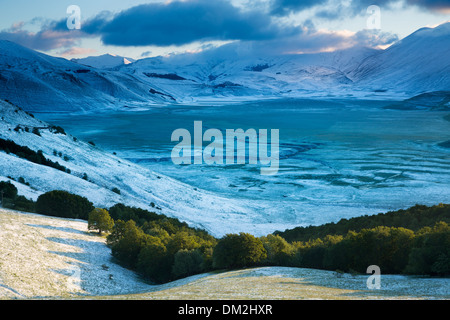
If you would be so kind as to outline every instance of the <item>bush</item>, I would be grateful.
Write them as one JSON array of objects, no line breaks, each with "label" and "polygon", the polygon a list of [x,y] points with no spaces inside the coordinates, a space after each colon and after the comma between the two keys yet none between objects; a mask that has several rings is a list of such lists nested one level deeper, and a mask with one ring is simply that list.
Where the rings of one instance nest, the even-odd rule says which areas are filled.
[{"label": "bush", "polygon": [[0,184],[0,191],[3,191],[3,197],[10,199],[14,199],[17,197],[18,191],[16,187],[10,182],[9,181],[5,182],[6,181],[1,181]]},{"label": "bush", "polygon": [[51,191],[39,196],[36,203],[36,211],[40,214],[53,216],[67,218],[71,218],[88,220],[89,214],[94,208],[93,204],[87,199],[78,195],[72,194],[66,191],[54,190],[56,191]]},{"label": "bush", "polygon": [[41,136],[40,132],[38,128],[34,127],[32,131],[32,133],[36,135]]},{"label": "bush", "polygon": [[26,212],[35,212],[35,202],[24,197],[25,196],[20,195],[14,200],[13,205],[13,209]]},{"label": "bush", "polygon": [[66,133],[64,129],[62,127],[53,125],[49,127],[49,130],[54,133],[57,134],[61,134],[66,135]]},{"label": "bush", "polygon": [[143,225],[147,221],[161,220],[164,216],[160,216],[153,212],[150,212],[143,209],[132,207],[125,206],[124,204],[119,203],[110,208],[109,212],[111,216],[114,220],[124,220],[122,221],[134,220],[139,226]]}]

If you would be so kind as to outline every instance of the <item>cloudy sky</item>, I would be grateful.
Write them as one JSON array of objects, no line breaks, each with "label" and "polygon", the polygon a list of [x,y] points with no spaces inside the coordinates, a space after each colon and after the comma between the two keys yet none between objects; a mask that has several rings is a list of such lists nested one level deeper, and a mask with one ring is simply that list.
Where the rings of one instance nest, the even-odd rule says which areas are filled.
[{"label": "cloudy sky", "polygon": [[[41,0],[37,1],[21,0],[0,0],[0,39],[6,39],[45,53],[66,58],[76,58],[107,53],[113,53],[137,59],[145,57],[212,50],[219,47],[240,52],[250,52],[261,54],[303,53],[329,51],[357,46],[386,47],[422,27],[432,27],[450,20],[450,0],[348,0],[344,1],[326,0],[175,0],[169,1],[117,0]],[[71,4],[80,8],[80,29],[74,29],[77,13],[66,11]],[[373,11],[373,4],[381,10]]]}]

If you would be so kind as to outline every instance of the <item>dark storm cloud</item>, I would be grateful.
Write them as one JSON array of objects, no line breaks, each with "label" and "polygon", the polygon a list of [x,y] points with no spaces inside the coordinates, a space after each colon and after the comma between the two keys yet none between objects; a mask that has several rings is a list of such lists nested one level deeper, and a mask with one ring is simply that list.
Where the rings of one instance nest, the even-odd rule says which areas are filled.
[{"label": "dark storm cloud", "polygon": [[288,14],[292,12],[297,12],[305,10],[315,6],[322,5],[328,2],[328,0],[272,0],[271,9],[271,13],[275,15],[284,15]]},{"label": "dark storm cloud", "polygon": [[[40,32],[25,32],[22,24],[18,24],[9,29],[0,31],[0,39],[7,39],[31,48],[46,51],[58,48],[70,48],[78,44],[82,38],[99,38],[105,45],[128,46],[180,46],[197,42],[237,40],[235,46],[245,49],[247,44],[256,50],[267,52],[311,52],[329,48],[342,48],[359,41],[365,45],[375,46],[385,42],[386,37],[370,36],[362,33],[351,36],[337,32],[317,32],[311,20],[307,20],[300,27],[281,23],[274,18],[275,12],[281,13],[287,10],[300,10],[326,2],[329,0],[315,1],[272,0],[272,10],[261,11],[257,6],[244,9],[233,6],[229,0],[191,0],[187,1],[175,1],[164,3],[154,3],[136,6],[116,14],[106,11],[81,22],[81,30],[68,30],[66,18],[56,21],[41,20]],[[353,0],[364,6],[370,0]],[[384,0],[386,5],[390,0]]]},{"label": "dark storm cloud", "polygon": [[350,32],[346,32],[318,30],[312,26],[310,29],[305,28],[302,33],[288,37],[263,41],[239,41],[230,43],[217,48],[212,48],[199,53],[206,60],[212,57],[216,57],[232,59],[265,57],[270,56],[279,56],[280,54],[313,53],[334,50],[342,50],[357,46],[360,47],[376,47],[393,43],[398,40],[397,36],[388,32],[384,32],[377,30],[365,30],[354,33]]},{"label": "dark storm cloud", "polygon": [[412,5],[416,5],[422,7],[432,10],[437,11],[449,11],[450,9],[450,0],[407,0],[407,3]]},{"label": "dark storm cloud", "polygon": [[153,45],[157,46],[182,45],[197,41],[216,40],[264,40],[292,34],[298,32],[297,28],[277,25],[272,22],[271,16],[261,11],[253,10],[244,11],[232,5],[229,1],[221,0],[193,0],[184,2],[176,1],[165,4],[157,3],[141,5],[125,10],[106,22],[104,17],[90,20],[90,25],[98,25],[96,32],[100,34],[103,43],[110,45],[131,46],[142,46]]},{"label": "dark storm cloud", "polygon": [[317,17],[333,20],[342,18],[343,16],[354,15],[364,13],[369,6],[374,5],[384,9],[389,9],[393,6],[399,4],[406,8],[409,6],[414,6],[431,11],[438,12],[446,12],[450,11],[450,0],[352,0],[344,4],[342,2],[330,0],[304,0],[272,0],[271,5],[271,13],[278,16],[282,16],[312,8],[320,9],[317,12]]}]

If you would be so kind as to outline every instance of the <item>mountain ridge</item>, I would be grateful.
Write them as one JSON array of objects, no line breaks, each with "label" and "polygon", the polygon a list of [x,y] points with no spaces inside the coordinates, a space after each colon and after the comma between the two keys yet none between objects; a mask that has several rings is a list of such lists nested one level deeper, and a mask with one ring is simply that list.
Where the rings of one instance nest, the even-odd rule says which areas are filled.
[{"label": "mountain ridge", "polygon": [[[118,110],[176,103],[187,104],[207,103],[216,101],[221,103],[272,98],[334,97],[403,100],[428,92],[449,90],[450,84],[450,21],[434,28],[422,28],[384,50],[377,50],[365,47],[358,47],[327,53],[270,56],[241,56],[235,52],[227,55],[228,49],[218,48],[194,54],[183,54],[166,57],[155,57],[142,59],[126,64],[121,57],[106,56],[123,61],[109,68],[96,68],[71,61],[46,55],[7,41],[0,41],[0,97],[20,105],[26,110],[34,112],[80,112]],[[101,56],[84,58],[94,60],[99,64],[106,59]]]},{"label": "mountain ridge", "polygon": [[81,65],[85,65],[99,69],[108,69],[118,67],[122,65],[127,65],[136,61],[134,59],[116,55],[107,53],[109,54],[105,54],[98,56],[90,56],[85,58],[77,59],[72,59],[69,61],[75,62]]}]

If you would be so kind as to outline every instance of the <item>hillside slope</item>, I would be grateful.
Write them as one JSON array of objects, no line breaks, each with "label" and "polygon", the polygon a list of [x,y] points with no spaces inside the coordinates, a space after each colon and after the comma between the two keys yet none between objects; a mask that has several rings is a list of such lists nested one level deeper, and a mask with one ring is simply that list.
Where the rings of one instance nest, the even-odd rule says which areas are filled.
[{"label": "hillside slope", "polygon": [[450,21],[434,28],[423,28],[418,30],[402,40],[376,55],[371,56],[366,59],[356,68],[349,73],[349,77],[359,84],[359,86],[374,90],[384,90],[401,93],[406,93],[410,96],[416,95],[427,92],[438,91],[447,91],[450,87]]},{"label": "hillside slope", "polygon": [[119,266],[111,261],[110,249],[105,245],[105,238],[87,232],[87,225],[86,221],[55,218],[31,214],[0,210],[0,299],[22,298],[39,298],[52,297],[71,298],[83,295],[101,295],[137,292],[149,289],[149,285],[144,283],[132,272]]},{"label": "hillside slope", "polygon": [[[33,117],[16,106],[0,100],[0,139],[13,141],[16,145],[25,146],[36,152],[40,150],[45,158],[66,168],[64,171],[32,162],[6,150],[0,150],[0,180],[11,181],[20,186],[21,194],[34,200],[42,193],[54,190],[63,190],[86,197],[96,206],[108,208],[117,203],[134,206],[153,211],[152,202],[161,208],[160,213],[177,218],[195,227],[203,228],[218,237],[229,232],[250,231],[266,233],[289,226],[292,222],[279,217],[270,218],[270,212],[261,212],[262,205],[258,201],[244,202],[237,199],[227,198],[193,187],[152,171],[108,153],[86,142],[77,139],[71,135],[57,132],[48,124]],[[30,186],[16,182],[22,179]],[[114,187],[120,190],[120,195],[113,191]],[[39,131],[39,135],[32,133],[35,129]]]},{"label": "hillside slope", "polygon": [[233,271],[216,274],[201,274],[162,285],[154,285],[143,282],[136,274],[115,264],[111,259],[110,249],[105,245],[105,239],[94,233],[87,232],[87,223],[84,221],[51,217],[10,211],[0,209],[0,299],[102,299],[139,300],[160,299],[195,300],[244,299],[248,300],[259,299],[400,299],[450,299],[449,279],[436,279],[386,275],[382,275],[382,290],[368,290],[366,284],[368,275],[335,274],[335,272],[300,268],[270,267]]}]

